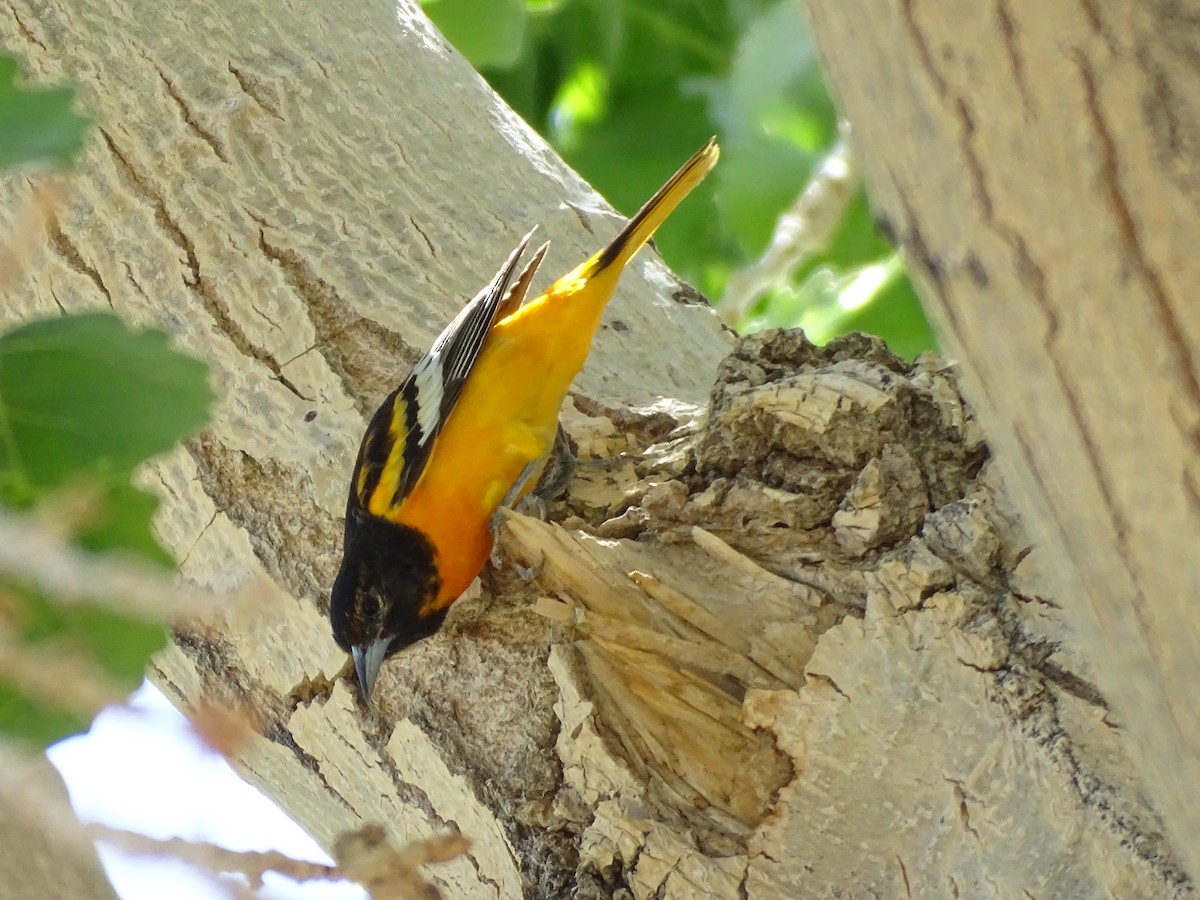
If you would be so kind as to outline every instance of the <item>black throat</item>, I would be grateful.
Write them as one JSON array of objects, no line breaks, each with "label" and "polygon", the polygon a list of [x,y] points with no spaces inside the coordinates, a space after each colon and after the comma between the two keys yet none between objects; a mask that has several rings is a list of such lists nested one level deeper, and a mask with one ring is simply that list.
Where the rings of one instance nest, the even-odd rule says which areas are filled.
[{"label": "black throat", "polygon": [[[445,610],[434,611],[430,607],[441,586],[435,547],[419,530],[357,510],[350,510],[347,517],[343,561],[331,594],[330,616],[335,639],[346,650],[355,645],[369,645],[378,637],[390,638],[389,655],[437,631],[445,617]],[[369,598],[378,596],[379,608],[375,615]]]}]

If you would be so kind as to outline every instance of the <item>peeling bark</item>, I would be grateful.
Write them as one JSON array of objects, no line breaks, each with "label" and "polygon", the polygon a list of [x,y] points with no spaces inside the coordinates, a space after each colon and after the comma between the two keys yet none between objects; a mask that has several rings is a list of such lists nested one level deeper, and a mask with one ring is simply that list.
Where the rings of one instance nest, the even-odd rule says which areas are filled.
[{"label": "peeling bark", "polygon": [[595,196],[510,114],[410,5],[302,4],[281,15],[265,6],[13,3],[0,9],[0,34],[23,41],[35,71],[77,77],[104,126],[75,179],[75,199],[2,307],[3,321],[101,306],[168,329],[211,364],[225,400],[207,433],[147,472],[164,499],[159,531],[194,583],[225,589],[264,574],[280,587],[206,625],[188,625],[153,665],[152,676],[185,711],[225,704],[252,710],[259,734],[237,749],[232,762],[327,846],[362,823],[382,822],[397,845],[457,828],[473,840],[469,853],[429,873],[449,897],[925,896],[1187,896],[1191,889],[1138,787],[1137,768],[1038,571],[1056,560],[1025,540],[952,370],[932,356],[907,366],[875,340],[854,335],[817,350],[797,334],[771,333],[731,344],[713,314],[656,263],[634,264],[563,415],[581,456],[576,477],[545,523],[513,513],[502,532],[503,567],[486,570],[439,633],[384,665],[373,707],[360,704],[324,616],[339,543],[345,481],[365,416],[531,221],[554,237],[550,270],[567,270],[616,224]]}]

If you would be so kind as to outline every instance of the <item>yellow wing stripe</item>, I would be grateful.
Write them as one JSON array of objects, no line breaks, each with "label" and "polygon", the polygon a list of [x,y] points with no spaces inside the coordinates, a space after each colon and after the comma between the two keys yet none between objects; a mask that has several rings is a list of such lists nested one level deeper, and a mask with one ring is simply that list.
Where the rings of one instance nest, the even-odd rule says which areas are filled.
[{"label": "yellow wing stripe", "polygon": [[[393,510],[393,499],[399,485],[401,476],[405,466],[405,450],[410,437],[407,423],[408,419],[408,404],[402,393],[398,393],[393,403],[391,420],[388,426],[388,445],[390,450],[378,479],[369,497],[366,505],[371,514],[387,518],[393,518],[387,514]],[[366,471],[360,474],[360,495],[366,491]]]}]

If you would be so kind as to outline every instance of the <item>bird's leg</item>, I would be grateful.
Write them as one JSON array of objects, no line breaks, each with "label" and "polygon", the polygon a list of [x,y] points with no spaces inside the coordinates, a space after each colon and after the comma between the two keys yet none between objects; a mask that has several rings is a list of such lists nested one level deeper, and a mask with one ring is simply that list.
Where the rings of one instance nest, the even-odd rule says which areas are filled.
[{"label": "bird's leg", "polygon": [[562,495],[570,482],[577,468],[576,447],[567,432],[559,422],[554,442],[548,452],[539,478],[533,489],[523,502],[532,505],[537,512],[539,519],[546,521],[548,502]]},{"label": "bird's leg", "polygon": [[491,535],[493,544],[489,557],[491,564],[498,569],[502,561],[499,542],[499,533],[503,518],[502,509],[510,507],[520,496],[525,485],[541,465],[543,459],[535,459],[526,465],[512,486],[502,499],[499,505],[489,519],[488,525]]},{"label": "bird's leg", "polygon": [[[502,520],[501,508],[515,506],[520,512],[532,508],[541,521],[547,521],[547,502],[562,494],[569,483],[576,469],[576,459],[571,439],[559,422],[554,441],[546,455],[527,464],[489,520],[489,527],[493,541],[493,547],[489,558],[493,566],[498,568],[502,561],[499,549],[499,532]],[[541,565],[533,569],[514,566],[518,574],[527,582],[540,572]],[[529,480],[540,471],[538,480],[529,494],[521,496]]]}]

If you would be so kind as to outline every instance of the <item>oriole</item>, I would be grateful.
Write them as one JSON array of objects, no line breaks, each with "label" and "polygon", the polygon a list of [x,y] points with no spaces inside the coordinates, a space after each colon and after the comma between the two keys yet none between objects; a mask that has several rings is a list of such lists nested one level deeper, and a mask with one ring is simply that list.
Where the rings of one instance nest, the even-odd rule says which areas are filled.
[{"label": "oriole", "polygon": [[514,504],[533,488],[555,440],[560,409],[571,384],[584,363],[603,312],[625,265],[687,194],[707,175],[719,157],[716,139],[710,140],[648,201],[607,246],[527,303],[522,303],[548,245],[542,245],[514,281],[513,274],[533,232],[526,236],[487,286],[467,304],[374,415],[363,438],[351,480],[347,506],[342,564],[331,592],[331,620],[335,641],[353,656],[361,691],[369,697],[382,662],[395,652],[437,631],[452,605],[486,564],[492,548],[499,506]]}]

